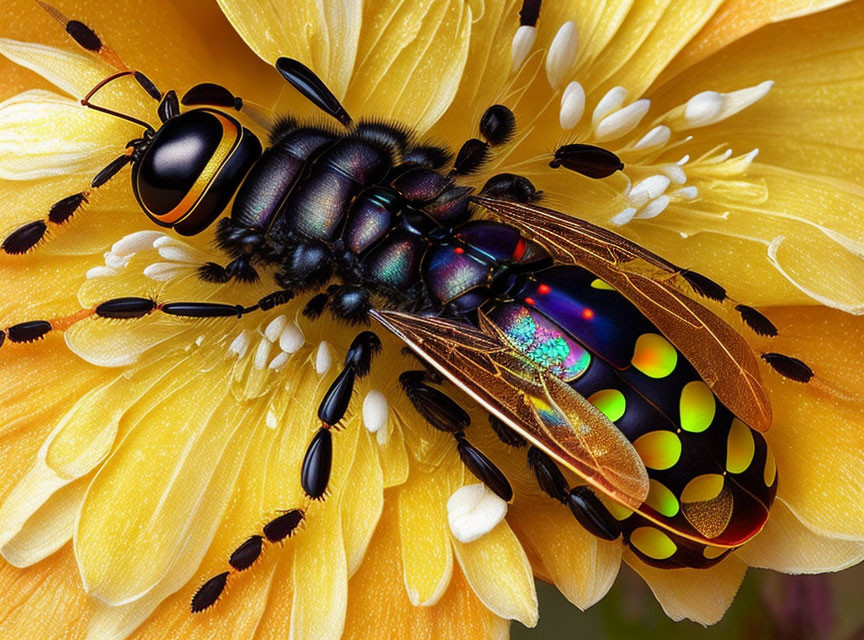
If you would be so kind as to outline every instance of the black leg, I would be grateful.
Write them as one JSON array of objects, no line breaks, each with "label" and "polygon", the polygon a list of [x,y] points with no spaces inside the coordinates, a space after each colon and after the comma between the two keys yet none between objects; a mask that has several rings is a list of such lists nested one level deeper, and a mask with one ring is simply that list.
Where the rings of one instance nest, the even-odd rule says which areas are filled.
[{"label": "black leg", "polygon": [[565,477],[555,462],[546,453],[533,446],[528,449],[527,458],[528,466],[534,474],[541,489],[553,499],[569,507],[576,520],[591,534],[602,539],[615,540],[620,536],[621,530],[618,522],[589,487],[583,485],[570,489]]},{"label": "black leg", "polygon": [[226,88],[220,85],[212,83],[202,83],[193,87],[185,93],[180,103],[185,106],[214,106],[234,110],[245,115],[258,124],[269,131],[275,127],[279,121],[271,110],[259,104],[248,101],[236,96]]},{"label": "black leg", "polygon": [[335,118],[347,129],[353,122],[350,116],[339,101],[313,71],[297,60],[281,56],[277,61],[275,66],[282,76],[305,97],[325,113]]},{"label": "black leg", "polygon": [[457,154],[451,175],[469,175],[481,169],[491,158],[491,147],[503,145],[510,141],[515,134],[516,128],[516,121],[513,112],[505,106],[498,104],[490,107],[484,112],[480,122],[480,133],[485,140],[474,138],[470,139],[464,143]]},{"label": "black leg", "polygon": [[254,564],[260,556],[265,545],[278,543],[294,535],[305,521],[306,513],[312,503],[326,498],[332,464],[333,449],[332,434],[347,411],[353,392],[355,380],[369,373],[372,359],[381,349],[380,339],[373,332],[365,331],[356,336],[346,355],[342,371],[332,383],[319,404],[318,415],[321,425],[308,445],[301,468],[301,485],[306,495],[306,502],[303,507],[286,510],[262,527],[263,536],[255,533],[238,546],[229,558],[230,570],[217,575],[202,584],[192,599],[190,610],[194,613],[198,613],[212,606],[219,598],[232,574],[246,570]]},{"label": "black leg", "polygon": [[199,318],[233,317],[240,318],[250,313],[261,310],[265,311],[286,303],[294,297],[292,292],[283,290],[267,295],[251,306],[235,305],[207,302],[177,302],[159,303],[151,298],[135,297],[126,297],[111,299],[89,309],[83,309],[68,316],[47,320],[36,320],[17,324],[0,330],[0,346],[7,339],[13,343],[28,343],[38,341],[51,331],[64,331],[74,324],[91,317],[128,320],[140,318],[158,312],[180,317]]},{"label": "black leg", "polygon": [[470,416],[455,401],[438,389],[425,383],[429,380],[426,371],[406,371],[400,375],[400,384],[417,411],[436,429],[453,435],[461,459],[470,472],[501,498],[509,502],[513,496],[512,487],[503,472],[477,448],[467,440],[464,431],[470,424]]},{"label": "black leg", "polygon": [[96,175],[91,182],[90,189],[65,197],[51,206],[45,218],[28,223],[20,227],[7,236],[0,246],[5,253],[13,255],[26,253],[42,241],[49,228],[58,228],[67,222],[88,202],[92,193],[111,179],[124,167],[132,161],[132,155],[131,150],[135,147],[129,146],[130,152],[118,157]]}]

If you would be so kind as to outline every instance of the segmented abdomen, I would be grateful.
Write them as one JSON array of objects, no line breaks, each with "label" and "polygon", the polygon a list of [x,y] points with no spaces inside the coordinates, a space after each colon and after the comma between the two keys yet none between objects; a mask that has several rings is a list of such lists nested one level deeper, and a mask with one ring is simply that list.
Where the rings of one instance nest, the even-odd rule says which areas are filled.
[{"label": "segmented abdomen", "polygon": [[[642,516],[605,500],[613,513],[621,522],[626,540],[641,559],[656,566],[705,567],[718,561],[729,547],[739,545],[757,533],[765,523],[776,492],[776,467],[763,436],[740,421],[718,400],[692,366],[629,301],[584,269],[572,266],[557,266],[537,272],[515,295],[516,301],[492,310],[493,318],[518,349],[569,383],[608,416],[632,442],[646,465],[651,485]],[[542,344],[557,346],[562,356],[568,353],[563,341],[573,338],[578,346],[569,350],[569,360],[582,363],[578,376],[569,378],[559,372],[561,364],[548,365],[536,357]],[[533,337],[535,342],[527,349],[523,346]]]}]

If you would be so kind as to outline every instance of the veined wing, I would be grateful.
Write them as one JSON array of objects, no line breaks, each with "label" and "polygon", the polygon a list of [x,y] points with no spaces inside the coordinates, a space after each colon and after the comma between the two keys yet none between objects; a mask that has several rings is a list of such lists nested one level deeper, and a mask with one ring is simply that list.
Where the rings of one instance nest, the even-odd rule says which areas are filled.
[{"label": "veined wing", "polygon": [[572,216],[538,206],[475,196],[472,200],[487,209],[502,221],[517,227],[527,236],[540,242],[558,262],[581,266],[609,284],[629,300],[680,350],[722,402],[747,424],[760,431],[767,431],[771,423],[771,410],[753,351],[742,336],[721,318],[679,290],[673,281],[682,271],[671,263],[615,233]]},{"label": "veined wing", "polygon": [[635,511],[645,501],[649,488],[647,472],[636,450],[623,434],[598,410],[568,385],[555,376],[538,368],[507,344],[496,328],[481,314],[481,329],[453,320],[390,311],[372,310],[372,315],[386,328],[395,334],[436,369],[515,430],[605,494]]}]

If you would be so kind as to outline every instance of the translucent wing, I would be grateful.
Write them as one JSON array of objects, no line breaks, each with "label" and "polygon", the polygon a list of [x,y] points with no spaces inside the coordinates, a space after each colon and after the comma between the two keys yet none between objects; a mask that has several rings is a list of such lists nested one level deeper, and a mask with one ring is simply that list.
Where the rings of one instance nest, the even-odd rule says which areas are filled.
[{"label": "translucent wing", "polygon": [[771,410],[766,391],[763,387],[754,353],[742,336],[722,319],[678,289],[674,281],[681,271],[678,267],[623,237],[578,218],[538,206],[475,196],[474,201],[488,210],[502,221],[517,227],[528,237],[541,243],[558,262],[581,266],[609,284],[629,300],[683,353],[721,401],[741,419],[758,431],[767,431],[771,423]]},{"label": "translucent wing", "polygon": [[638,509],[647,496],[649,485],[646,469],[638,454],[626,437],[598,410],[568,385],[555,376],[539,369],[508,345],[495,327],[482,316],[480,330],[459,321],[388,311],[371,311],[374,317],[450,380],[528,439],[604,493],[628,507]]}]

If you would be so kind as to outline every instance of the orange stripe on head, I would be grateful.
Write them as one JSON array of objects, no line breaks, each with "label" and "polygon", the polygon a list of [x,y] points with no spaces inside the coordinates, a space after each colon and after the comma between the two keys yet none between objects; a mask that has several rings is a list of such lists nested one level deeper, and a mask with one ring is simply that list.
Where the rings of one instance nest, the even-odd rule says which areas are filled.
[{"label": "orange stripe on head", "polygon": [[240,131],[236,123],[218,112],[207,110],[221,122],[223,132],[221,141],[196,180],[193,186],[178,204],[171,210],[162,215],[151,214],[153,218],[165,224],[172,225],[180,221],[191,213],[200,199],[206,192],[210,184],[230,156],[240,137]]}]

